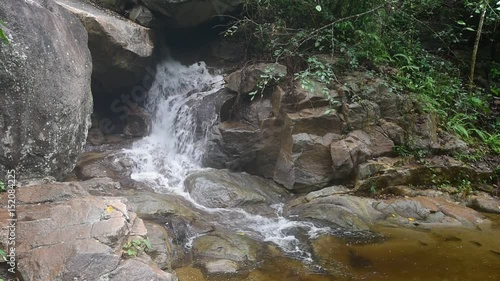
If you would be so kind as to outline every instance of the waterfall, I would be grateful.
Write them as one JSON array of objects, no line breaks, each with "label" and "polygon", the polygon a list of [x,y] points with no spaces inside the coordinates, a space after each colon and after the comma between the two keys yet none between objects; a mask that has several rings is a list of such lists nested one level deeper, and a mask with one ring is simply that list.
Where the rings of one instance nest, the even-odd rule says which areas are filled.
[{"label": "waterfall", "polygon": [[[190,172],[202,169],[200,162],[203,151],[204,139],[197,139],[195,134],[196,126],[190,107],[190,102],[203,96],[216,92],[224,86],[222,76],[210,74],[203,61],[186,67],[178,62],[170,60],[160,64],[157,68],[155,80],[149,94],[150,99],[149,110],[154,113],[153,127],[151,135],[135,143],[132,149],[128,150],[127,154],[138,164],[132,176],[133,179],[147,182],[154,187],[157,192],[164,193],[174,193],[183,197],[197,208],[213,214],[214,225],[223,225],[235,231],[263,241],[274,243],[287,253],[308,262],[312,261],[310,253],[304,249],[304,244],[293,234],[299,229],[308,233],[310,238],[320,234],[330,232],[330,228],[318,228],[309,222],[291,221],[282,216],[282,205],[271,206],[276,209],[276,216],[271,218],[249,213],[239,208],[208,208],[197,203],[184,188],[183,181]],[[209,126],[217,120],[217,116],[213,115],[213,120],[206,120],[202,129],[207,130]]]},{"label": "waterfall", "polygon": [[182,183],[190,171],[200,169],[199,163],[202,156],[202,140],[197,141],[194,137],[195,123],[189,105],[189,101],[197,98],[201,95],[210,94],[222,88],[223,82],[222,76],[210,74],[204,62],[197,63],[190,66],[185,66],[176,61],[168,60],[158,65],[154,82],[148,94],[150,100],[147,109],[153,113],[153,120],[152,131],[150,135],[136,143],[129,153],[138,164],[136,172],[131,176],[136,180],[153,181],[154,185],[159,192],[169,191],[183,194]]}]

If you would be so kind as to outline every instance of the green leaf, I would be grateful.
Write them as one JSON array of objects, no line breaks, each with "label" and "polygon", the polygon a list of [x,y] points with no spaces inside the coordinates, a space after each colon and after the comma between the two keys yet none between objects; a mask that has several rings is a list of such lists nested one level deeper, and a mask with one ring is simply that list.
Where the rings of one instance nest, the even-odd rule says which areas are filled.
[{"label": "green leaf", "polygon": [[457,24],[465,26],[467,24],[463,21],[459,20],[458,22],[457,20]]},{"label": "green leaf", "polygon": [[0,29],[0,38],[3,42],[4,40],[4,43],[9,44],[9,40],[8,39],[4,33],[3,30]]},{"label": "green leaf", "polygon": [[7,261],[6,256],[7,255],[5,251],[1,249],[0,250],[0,256],[3,261]]},{"label": "green leaf", "polygon": [[470,31],[475,31],[473,28],[467,27],[463,29]]},{"label": "green leaf", "polygon": [[322,11],[322,7],[319,5],[318,5],[315,7],[318,12],[321,12]]},{"label": "green leaf", "polygon": [[143,239],[144,244],[149,251],[152,247],[151,242],[149,240],[145,239],[144,241]]}]

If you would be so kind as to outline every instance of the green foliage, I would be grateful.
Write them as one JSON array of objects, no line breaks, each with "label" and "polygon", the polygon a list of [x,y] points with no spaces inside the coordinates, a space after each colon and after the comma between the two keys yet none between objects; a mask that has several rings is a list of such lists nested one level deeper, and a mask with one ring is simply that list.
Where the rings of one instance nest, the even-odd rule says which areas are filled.
[{"label": "green foliage", "polygon": [[[471,91],[465,86],[468,63],[460,58],[449,61],[452,46],[459,44],[470,49],[477,28],[479,15],[484,9],[484,0],[451,1],[441,0],[353,0],[246,0],[244,7],[245,18],[234,22],[225,35],[245,34],[253,54],[263,60],[273,60],[285,64],[293,74],[293,78],[309,91],[321,91],[330,101],[333,109],[339,103],[329,96],[329,89],[339,73],[334,73],[333,66],[322,62],[316,58],[319,53],[341,58],[342,67],[334,68],[349,71],[372,64],[389,66],[397,71],[388,77],[394,81],[399,90],[411,94],[418,103],[417,111],[427,111],[437,115],[443,128],[475,146],[484,147],[495,153],[499,152],[500,121],[490,107],[494,97],[500,97],[500,86],[492,82],[491,91],[475,88]],[[483,38],[492,38],[500,21],[500,1],[490,0],[483,30]],[[491,63],[489,76],[497,81],[500,77],[500,63]]]},{"label": "green foliage", "polygon": [[0,41],[2,41],[6,44],[9,44],[9,41],[2,28],[2,26],[5,26],[5,23],[4,22],[0,20]]},{"label": "green foliage", "polygon": [[333,108],[339,105],[340,101],[334,98],[331,94],[331,92],[328,87],[333,80],[337,80],[334,72],[332,66],[326,63],[322,62],[315,57],[309,57],[307,60],[308,67],[305,70],[295,73],[294,79],[300,82],[301,87],[305,90],[312,93],[319,93],[323,94],[330,104],[332,109],[326,111],[325,114],[329,114],[332,112]]},{"label": "green foliage", "polygon": [[[7,254],[4,250],[0,249],[0,263],[8,261],[7,260]],[[4,279],[0,277],[0,281],[4,281]]]},{"label": "green foliage", "polygon": [[147,239],[142,238],[138,238],[130,241],[124,244],[122,248],[124,252],[123,254],[127,257],[133,257],[137,256],[146,251],[151,250],[152,246],[149,240]]},{"label": "green foliage", "polygon": [[265,90],[268,86],[269,85],[276,82],[280,80],[284,77],[284,74],[280,72],[274,72],[275,68],[271,66],[268,66],[264,71],[264,73],[260,75],[260,79],[257,85],[257,90],[250,92],[249,95],[251,96],[251,100],[254,100],[258,93],[262,97]]},{"label": "green foliage", "polygon": [[4,262],[7,261],[7,255],[5,251],[1,249],[0,250],[0,262]]},{"label": "green foliage", "polygon": [[5,192],[6,192],[6,187],[4,182],[0,181],[0,193]]}]

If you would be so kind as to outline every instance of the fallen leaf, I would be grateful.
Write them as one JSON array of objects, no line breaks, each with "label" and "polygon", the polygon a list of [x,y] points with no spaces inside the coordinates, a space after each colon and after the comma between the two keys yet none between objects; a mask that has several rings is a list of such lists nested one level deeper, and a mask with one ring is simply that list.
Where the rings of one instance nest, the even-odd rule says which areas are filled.
[{"label": "fallen leaf", "polygon": [[110,204],[108,207],[107,205],[106,211],[110,213],[114,211],[114,209]]}]

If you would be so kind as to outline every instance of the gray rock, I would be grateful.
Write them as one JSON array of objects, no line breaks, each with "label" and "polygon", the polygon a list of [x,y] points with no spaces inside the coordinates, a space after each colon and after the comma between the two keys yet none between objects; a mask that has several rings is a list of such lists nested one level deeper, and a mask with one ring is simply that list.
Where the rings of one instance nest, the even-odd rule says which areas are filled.
[{"label": "gray rock", "polygon": [[151,222],[146,222],[145,225],[147,229],[148,238],[152,246],[152,250],[148,251],[148,255],[152,258],[153,262],[161,269],[170,269],[173,256],[173,247],[170,242],[171,238],[168,233],[164,227],[158,224]]},{"label": "gray rock", "polygon": [[289,136],[282,145],[273,179],[277,182],[283,185],[288,189],[297,192],[316,190],[327,185],[334,177],[334,171],[332,168],[332,159],[330,155],[330,143],[340,136],[333,134],[328,134],[323,137],[302,133]]},{"label": "gray rock", "polygon": [[362,131],[355,131],[348,136],[347,138],[331,143],[330,150],[334,174],[333,177],[337,179],[345,179],[353,175],[357,166],[367,160],[371,156],[371,152],[368,146],[370,142],[370,136]]},{"label": "gray rock", "polygon": [[190,113],[195,121],[195,126],[194,130],[196,134],[195,140],[200,140],[205,137],[207,133],[207,129],[211,127],[213,120],[219,119],[222,122],[228,120],[231,113],[235,98],[235,94],[224,88],[214,93],[199,95],[197,93],[193,93],[186,105],[190,108]]},{"label": "gray rock", "polygon": [[[147,71],[147,66],[151,63],[153,56],[153,31],[140,25],[97,8],[83,1],[73,0],[56,0],[60,5],[77,16],[85,27],[89,35],[89,48],[92,54],[93,67],[92,78],[92,90],[95,97],[112,95],[118,97],[117,102],[124,102],[128,107],[146,100],[146,88],[151,82],[145,83],[146,77],[153,78]],[[119,103],[115,103],[112,109],[118,114],[123,110]],[[127,98],[119,97],[119,94],[125,94]]]},{"label": "gray rock", "polygon": [[92,151],[81,154],[75,168],[76,175],[79,180],[88,180],[94,178],[109,178],[121,182],[122,188],[126,185],[122,183],[127,183],[131,181],[130,176],[134,162],[120,151],[109,150],[104,152],[96,152]]},{"label": "gray rock", "polygon": [[14,169],[18,172],[17,179],[51,176],[61,179],[72,170],[83,147],[90,124],[90,114],[92,110],[92,99],[90,85],[90,76],[92,69],[90,53],[87,47],[87,34],[78,19],[51,0],[37,0],[29,1],[5,0],[0,3],[0,14],[8,27],[3,27],[12,44],[0,46],[0,83],[2,87],[0,94],[2,102],[0,106],[0,177],[5,179],[7,169]]},{"label": "gray rock", "polygon": [[358,130],[368,128],[377,124],[380,118],[380,109],[377,103],[365,100],[362,100],[357,103],[353,103],[348,105],[347,112],[343,112],[343,116],[346,122],[344,126],[346,130]]},{"label": "gray rock", "polygon": [[[296,81],[294,90],[286,93],[284,98],[282,102],[284,108],[286,112],[295,112],[300,111],[306,109],[331,107],[330,101],[323,91],[326,85],[319,83],[314,83],[314,90],[311,92],[307,90],[302,87],[301,83],[297,82]],[[341,99],[336,91],[332,90],[328,90],[328,94],[334,101],[341,102]]]},{"label": "gray rock", "polygon": [[193,198],[199,203],[204,206],[212,208],[240,208],[263,214],[274,214],[276,211],[268,206],[283,202],[288,196],[284,189],[273,182],[256,176],[252,176],[245,173],[235,173],[224,170],[208,170],[191,174],[186,178],[185,183],[186,188]]},{"label": "gray rock", "polygon": [[143,3],[154,12],[158,13],[165,16],[170,20],[171,24],[177,27],[193,27],[212,20],[217,16],[227,15],[229,13],[235,10],[244,1],[240,0],[210,0],[206,1],[202,0],[142,0]]},{"label": "gray rock", "polygon": [[[345,231],[363,231],[370,230],[373,226],[378,224],[428,228],[437,227],[451,227],[488,228],[491,222],[478,212],[452,201],[444,194],[416,191],[407,192],[409,196],[415,197],[396,198],[385,200],[378,200],[342,194],[343,188],[333,187],[313,192],[289,202],[284,209],[284,214],[293,219],[310,220]],[[418,194],[425,194],[424,197]]]},{"label": "gray rock", "polygon": [[483,212],[500,214],[500,200],[497,200],[499,199],[488,196],[476,196],[471,199],[469,205],[473,208]]},{"label": "gray rock", "polygon": [[199,262],[203,263],[207,261],[219,260],[222,259],[229,260],[240,263],[257,261],[257,252],[258,248],[256,243],[248,237],[240,235],[225,233],[213,233],[213,234],[201,236],[195,239],[193,243],[193,249],[195,257],[197,257]]},{"label": "gray rock", "polygon": [[[91,0],[89,1],[93,2],[102,7],[104,7],[120,13],[122,13],[125,11],[126,7],[131,5],[134,4],[134,0]],[[81,1],[85,1],[87,0],[83,0]]]},{"label": "gray rock", "polygon": [[93,127],[95,128],[91,128],[88,132],[87,141],[86,140],[87,144],[88,144],[96,146],[104,144],[106,140],[103,133],[98,127]]},{"label": "gray rock", "polygon": [[154,265],[144,263],[144,262],[138,259],[130,259],[123,262],[119,265],[117,269],[110,273],[105,275],[105,278],[110,278],[106,280],[115,281],[132,281],[143,280],[166,281],[177,281],[178,279],[174,274],[162,271]]},{"label": "gray rock", "polygon": [[81,182],[80,183],[84,190],[88,191],[90,194],[95,195],[113,195],[116,191],[117,190],[121,189],[121,186],[119,182],[117,182],[110,178],[106,177],[102,178],[94,178]]},{"label": "gray rock", "polygon": [[355,72],[342,79],[346,93],[351,96],[357,96],[362,99],[376,104],[380,113],[380,117],[390,122],[393,122],[400,125],[405,122],[403,116],[411,112],[412,104],[408,96],[395,92],[390,82],[369,72]]},{"label": "gray rock", "polygon": [[419,196],[412,198],[402,198],[380,201],[373,204],[374,208],[386,215],[386,223],[408,226],[428,227],[443,226],[453,227],[453,226],[474,228],[481,227],[486,227],[491,223],[483,215],[473,210],[462,205],[447,201],[441,198],[434,198]]},{"label": "gray rock", "polygon": [[125,120],[126,124],[123,130],[125,135],[131,137],[144,137],[149,135],[152,127],[152,122],[150,114],[143,110],[138,108],[133,111],[129,113]]},{"label": "gray rock", "polygon": [[162,194],[158,194],[147,192],[142,192],[138,194],[131,192],[130,195],[123,195],[128,197],[130,208],[141,217],[165,217],[174,214],[181,214],[186,217],[192,218],[198,215],[194,210],[191,210],[190,206],[183,202],[180,197],[174,195]]},{"label": "gray rock", "polygon": [[[122,245],[129,235],[146,235],[142,221],[133,213],[128,211],[125,198],[95,197],[90,195],[77,184],[73,183],[52,183],[43,185],[35,185],[19,187],[17,191],[19,202],[17,207],[16,254],[18,261],[18,271],[22,280],[100,280],[111,272],[115,279],[109,280],[138,280],[138,278],[126,279],[122,276],[135,276],[139,273],[143,276],[169,276],[170,279],[153,279],[156,280],[176,280],[171,275],[163,273],[153,265],[129,266],[130,262],[125,262],[119,265],[122,252]],[[7,202],[7,193],[0,195],[1,202]],[[7,228],[8,221],[0,221],[0,228]],[[3,246],[7,241],[1,240]]]},{"label": "gray rock", "polygon": [[370,229],[371,225],[375,223],[382,214],[372,207],[373,199],[358,197],[347,195],[340,195],[336,194],[335,190],[331,190],[331,196],[325,192],[320,196],[309,194],[307,197],[293,201],[285,208],[285,214],[294,218],[307,219],[322,223],[326,223],[340,229],[348,231],[365,231]]},{"label": "gray rock", "polygon": [[235,273],[237,272],[239,268],[237,263],[233,261],[221,259],[222,260],[211,261],[206,263],[205,266],[207,272],[211,274],[216,273]]},{"label": "gray rock", "polygon": [[433,156],[435,157],[425,159],[426,165],[419,165],[414,162],[407,159],[382,157],[375,160],[371,160],[366,164],[359,165],[357,179],[355,185],[358,192],[363,193],[372,190],[380,191],[388,187],[401,185],[424,186],[435,186],[441,183],[459,184],[462,179],[467,179],[473,182],[478,182],[483,181],[487,182],[491,180],[492,171],[489,167],[483,166],[472,166],[447,156]]},{"label": "gray rock", "polygon": [[152,27],[153,24],[155,20],[155,18],[151,11],[146,7],[142,5],[137,5],[139,6],[135,6],[130,12],[129,15],[129,19],[138,23],[146,27]]},{"label": "gray rock", "polygon": [[247,94],[258,89],[259,82],[263,81],[262,75],[267,75],[277,78],[274,81],[270,80],[267,86],[268,87],[272,86],[281,80],[287,74],[287,70],[285,66],[278,64],[271,64],[261,63],[259,64],[251,65],[241,70],[236,71],[228,75],[224,78],[226,82],[226,88],[227,88],[240,94]]},{"label": "gray rock", "polygon": [[292,134],[297,134],[304,133],[319,136],[323,136],[330,133],[341,135],[342,133],[342,121],[340,116],[335,112],[331,112],[329,115],[324,113],[331,108],[327,107],[318,107],[316,108],[304,109],[298,112],[288,113],[285,114],[284,119],[285,125],[291,129]]}]

